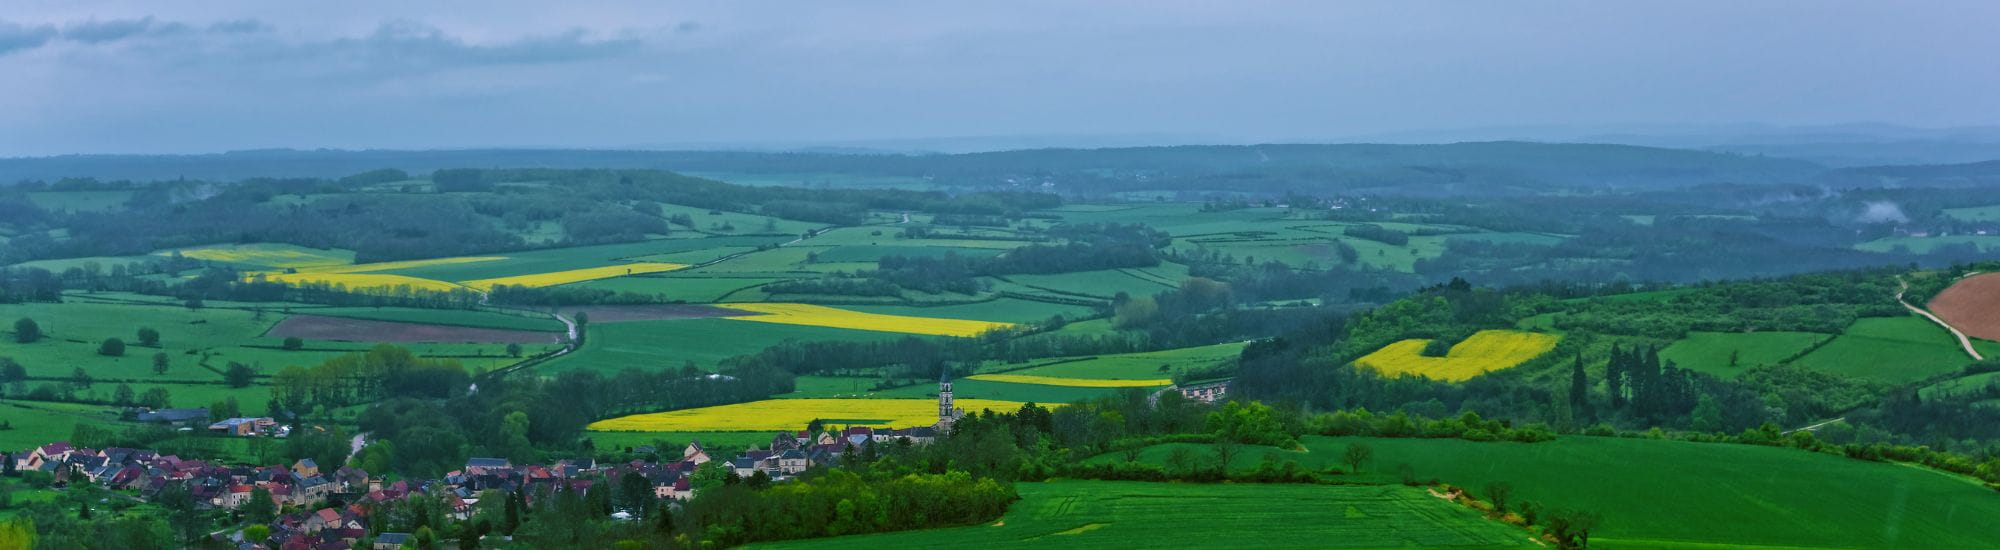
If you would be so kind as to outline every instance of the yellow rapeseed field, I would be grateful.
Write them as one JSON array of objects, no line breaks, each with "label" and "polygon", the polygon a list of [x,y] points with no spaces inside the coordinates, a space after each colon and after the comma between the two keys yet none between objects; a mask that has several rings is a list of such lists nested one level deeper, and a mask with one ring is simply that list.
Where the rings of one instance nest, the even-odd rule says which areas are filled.
[{"label": "yellow rapeseed field", "polygon": [[917,334],[969,337],[991,330],[1009,328],[1013,324],[984,321],[934,318],[868,313],[808,304],[782,303],[742,303],[738,304],[715,304],[721,307],[762,314],[749,316],[726,317],[735,320]]},{"label": "yellow rapeseed field", "polygon": [[268,281],[285,283],[294,285],[310,282],[321,282],[344,285],[349,289],[380,288],[390,288],[406,285],[414,289],[437,291],[448,291],[463,288],[451,283],[429,279],[395,275],[359,273],[323,273],[302,272],[298,273],[266,273],[252,274],[250,278],[261,276]]},{"label": "yellow rapeseed field", "polygon": [[1386,375],[1422,375],[1434,379],[1449,381],[1462,381],[1490,371],[1511,368],[1546,353],[1555,347],[1560,337],[1548,334],[1507,330],[1485,330],[1474,334],[1451,348],[1445,357],[1425,357],[1420,354],[1429,340],[1417,339],[1403,340],[1386,346],[1355,361],[1356,365],[1373,368]]},{"label": "yellow rapeseed field", "polygon": [[1172,385],[1172,379],[1131,380],[1087,379],[1029,375],[999,374],[981,374],[967,377],[972,380],[1014,383],[1081,387],[1150,387]]},{"label": "yellow rapeseed field", "polygon": [[638,274],[665,272],[686,268],[685,264],[650,262],[640,262],[536,274],[466,281],[462,283],[467,286],[482,290],[487,290],[499,285],[538,287],[552,286],[570,283]]},{"label": "yellow rapeseed field", "polygon": [[299,270],[317,273],[337,274],[344,273],[363,273],[431,266],[506,260],[506,257],[449,257],[429,259],[381,262],[345,265],[319,266]]},{"label": "yellow rapeseed field", "polygon": [[[697,431],[793,431],[802,429],[816,418],[834,425],[860,425],[899,428],[931,425],[937,421],[937,403],[930,399],[819,399],[776,399],[691,409],[632,415],[593,422],[587,429],[597,431],[637,431],[660,432]],[[997,412],[1019,410],[1022,402],[960,398],[955,404],[970,414],[989,408]]]},{"label": "yellow rapeseed field", "polygon": [[[351,262],[351,254],[344,251],[321,250],[284,244],[253,243],[240,245],[221,245],[187,248],[178,250],[182,256],[198,260],[244,264],[280,268],[304,268],[316,266],[341,265]],[[153,253],[160,256],[173,255],[173,250]]]}]

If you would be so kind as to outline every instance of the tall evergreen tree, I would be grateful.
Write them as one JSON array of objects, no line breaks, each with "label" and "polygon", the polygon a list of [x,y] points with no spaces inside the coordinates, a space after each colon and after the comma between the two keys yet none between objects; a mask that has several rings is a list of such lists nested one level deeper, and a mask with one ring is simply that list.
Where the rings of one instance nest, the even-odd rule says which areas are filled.
[{"label": "tall evergreen tree", "polygon": [[1571,383],[1569,395],[1573,418],[1579,423],[1586,423],[1590,421],[1591,412],[1588,400],[1588,381],[1582,356],[1580,351],[1575,357],[1571,375]]}]

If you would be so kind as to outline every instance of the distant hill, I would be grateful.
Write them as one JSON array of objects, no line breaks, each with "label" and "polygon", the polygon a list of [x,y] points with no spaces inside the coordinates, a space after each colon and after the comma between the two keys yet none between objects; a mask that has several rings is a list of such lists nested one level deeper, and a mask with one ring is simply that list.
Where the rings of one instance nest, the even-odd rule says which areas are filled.
[{"label": "distant hill", "polygon": [[1975,163],[1897,166],[1875,166],[1847,168],[1829,171],[1821,177],[1827,183],[1842,187],[1979,187],[2000,186],[2000,159]]},{"label": "distant hill", "polygon": [[922,177],[944,186],[1005,187],[1051,185],[1058,190],[1109,192],[1139,190],[1283,192],[1347,191],[1419,194],[1515,194],[1577,189],[1669,188],[1711,183],[1799,183],[1818,175],[1824,168],[1811,162],[1741,154],[1620,145],[1478,142],[1428,145],[1310,144],[1144,147],[1089,149],[1042,149],[960,154],[845,154],[818,152],[637,151],[593,150],[493,149],[416,151],[266,150],[178,156],[93,155],[0,159],[0,181],[73,177],[143,180],[178,179],[232,180],[253,177],[334,177],[380,168],[398,168],[418,174],[441,168],[639,168],[711,173],[764,174],[821,174]]}]

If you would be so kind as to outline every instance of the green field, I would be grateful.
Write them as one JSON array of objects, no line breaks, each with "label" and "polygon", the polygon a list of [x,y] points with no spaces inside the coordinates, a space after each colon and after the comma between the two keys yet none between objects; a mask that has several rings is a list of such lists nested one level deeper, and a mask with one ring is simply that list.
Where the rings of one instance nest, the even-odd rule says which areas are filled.
[{"label": "green field", "polygon": [[761,297],[762,293],[750,287],[785,280],[780,278],[752,277],[686,276],[676,275],[622,277],[575,283],[569,286],[613,291],[657,295],[669,301],[702,302],[723,301],[726,295],[730,301],[737,301],[736,295]]},{"label": "green field", "polygon": [[[1845,548],[1992,548],[2000,544],[2000,530],[1991,529],[1990,518],[2000,517],[2000,495],[1968,479],[1905,465],[1861,461],[1783,448],[1619,438],[1567,437],[1544,443],[1479,442],[1445,439],[1337,438],[1310,436],[1303,439],[1310,452],[1267,451],[1311,467],[1340,466],[1341,451],[1352,441],[1372,446],[1375,458],[1353,477],[1358,481],[1398,479],[1398,465],[1409,464],[1417,477],[1471,488],[1476,496],[1488,482],[1504,481],[1514,486],[1513,501],[1593,511],[1604,519],[1591,538],[1593,548],[1732,548],[1763,546]],[[1266,453],[1253,447],[1238,452],[1234,465],[1250,467]],[[1170,446],[1147,448],[1141,460],[1161,464]],[[1213,462],[1212,446],[1193,445],[1196,458]],[[1092,460],[1123,460],[1109,454]]]},{"label": "green field", "polygon": [[0,419],[4,419],[13,429],[0,430],[0,451],[11,452],[29,449],[36,446],[69,439],[75,426],[81,423],[121,430],[134,424],[117,421],[108,407],[65,403],[55,403],[0,399]]},{"label": "green field", "polygon": [[[1122,388],[1081,387],[1015,383],[965,379],[960,379],[953,382],[954,397],[960,399],[982,399],[1044,403],[1067,403],[1094,398],[1115,393]],[[868,396],[878,398],[934,398],[938,390],[937,383],[919,383],[914,385],[885,390]]]},{"label": "green field", "polygon": [[493,311],[423,309],[414,308],[333,307],[302,310],[297,312],[313,315],[413,323],[484,328],[552,332],[563,332],[566,328],[562,323],[546,315],[530,315]]},{"label": "green field", "polygon": [[[1944,329],[1927,320],[1913,316],[1859,319],[1837,338],[1794,362],[1806,367],[1842,375],[1893,383],[1908,382],[1956,370],[1973,361]],[[2000,350],[2000,345],[1976,340],[1975,346],[1988,355]]]},{"label": "green field", "polygon": [[1960,208],[1952,208],[1942,209],[1941,213],[1944,217],[1964,221],[1983,222],[2000,221],[2000,205]]},{"label": "green field", "polygon": [[1007,298],[1002,298],[983,302],[930,306],[892,305],[845,305],[841,308],[871,313],[953,319],[965,319],[1017,323],[1040,322],[1058,315],[1073,319],[1097,313],[1092,307],[1050,303]]},{"label": "green field", "polygon": [[1014,285],[996,285],[996,289],[1038,294],[1078,295],[1107,300],[1120,293],[1135,297],[1150,296],[1176,288],[1177,284],[1172,285],[1159,281],[1156,277],[1114,269],[1106,270],[1053,274],[1023,274],[1005,276]]},{"label": "green field", "polygon": [[129,190],[105,190],[101,191],[35,191],[26,193],[27,198],[37,207],[46,210],[60,212],[96,212],[116,210],[122,210],[125,202],[130,199],[134,192]]},{"label": "green field", "polygon": [[1287,548],[1496,547],[1532,546],[1527,530],[1485,519],[1473,510],[1429,496],[1424,489],[1399,486],[1211,485],[1102,481],[1056,481],[1015,485],[1022,498],[995,524],[753,545],[759,548],[1153,548],[1193,545]]},{"label": "green field", "polygon": [[627,243],[561,248],[494,254],[507,260],[434,265],[388,270],[375,273],[407,276],[447,281],[465,281],[545,273],[610,265],[632,258],[733,246],[753,246],[785,241],[784,237],[743,236],[687,239],[660,239]]},{"label": "green field", "polygon": [[870,340],[903,338],[906,334],[771,323],[754,323],[715,318],[594,324],[589,327],[582,349],[533,368],[537,373],[550,376],[567,370],[594,370],[608,374],[627,368],[650,370],[681,367],[684,362],[692,361],[701,368],[714,370],[722,359],[757,352],[785,341]]},{"label": "green field", "polygon": [[[1677,341],[1660,351],[1662,360],[1672,361],[1680,367],[1727,378],[1733,377],[1746,369],[1767,365],[1775,365],[1833,336],[1832,335],[1798,332],[1764,332],[1738,333],[1692,332],[1684,339]],[[1731,363],[1733,353],[1735,362]]]},{"label": "green field", "polygon": [[[591,440],[599,450],[622,449],[644,445],[652,445],[658,448],[663,460],[678,460],[689,441],[698,441],[717,460],[753,446],[768,448],[776,432],[747,431],[723,432],[623,432],[585,431],[582,436]],[[667,443],[669,447],[659,448],[661,442]]]},{"label": "green field", "polygon": [[1962,395],[1977,391],[2000,382],[2000,372],[1985,372],[1942,381],[1921,389],[1920,397],[1929,398],[1937,396],[1958,394]]},{"label": "green field", "polygon": [[1168,378],[1179,371],[1191,368],[1204,367],[1235,359],[1240,353],[1245,344],[1238,342],[1197,347],[1148,352],[1075,358],[1037,360],[1021,369],[1025,365],[990,362],[981,368],[981,372],[1004,372],[1012,374],[1088,379],[1136,380]]},{"label": "green field", "polygon": [[1990,252],[2000,250],[2000,236],[1992,235],[1953,235],[1949,236],[1917,237],[1886,237],[1858,244],[1854,248],[1870,252],[1893,252],[1899,249],[1909,253],[1926,254],[1941,246],[1970,244],[1976,246],[1982,251]]}]

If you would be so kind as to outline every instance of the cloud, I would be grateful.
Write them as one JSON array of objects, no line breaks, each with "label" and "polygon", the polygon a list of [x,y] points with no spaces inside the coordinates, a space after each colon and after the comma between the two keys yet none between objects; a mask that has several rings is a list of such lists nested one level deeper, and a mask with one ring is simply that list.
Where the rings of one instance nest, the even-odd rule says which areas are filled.
[{"label": "cloud", "polygon": [[98,44],[118,41],[145,36],[162,36],[182,33],[190,30],[186,24],[170,22],[163,23],[150,16],[134,19],[118,19],[99,21],[94,19],[82,22],[70,23],[63,28],[61,35],[63,39],[90,44]]},{"label": "cloud", "polygon": [[[434,27],[414,22],[384,23],[366,38],[337,40],[332,46],[387,64],[430,67],[461,65],[488,65],[550,63],[600,58],[632,51],[642,44],[636,39],[592,40],[584,29],[571,29],[555,35],[526,37],[511,41],[491,44],[472,44]],[[321,46],[306,45],[307,50]]]},{"label": "cloud", "polygon": [[1896,203],[1888,201],[1872,201],[1866,203],[1858,221],[1862,223],[1908,223],[1908,218]]},{"label": "cloud", "polygon": [[207,28],[208,32],[222,34],[245,34],[269,31],[273,29],[271,25],[260,20],[254,19],[240,19],[236,20],[220,21],[210,24]]},{"label": "cloud", "polygon": [[38,48],[47,43],[58,34],[52,25],[27,26],[0,20],[0,56],[16,51]]}]

